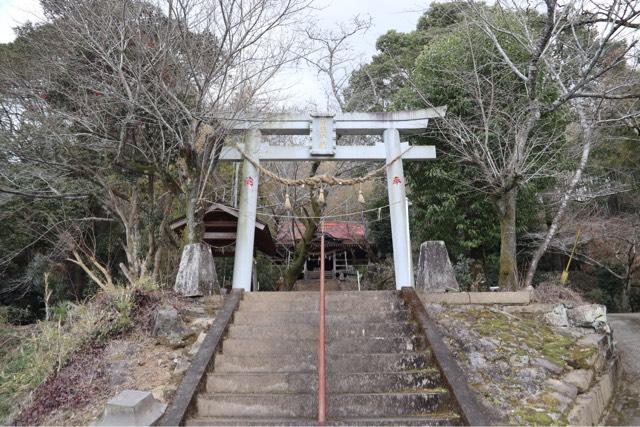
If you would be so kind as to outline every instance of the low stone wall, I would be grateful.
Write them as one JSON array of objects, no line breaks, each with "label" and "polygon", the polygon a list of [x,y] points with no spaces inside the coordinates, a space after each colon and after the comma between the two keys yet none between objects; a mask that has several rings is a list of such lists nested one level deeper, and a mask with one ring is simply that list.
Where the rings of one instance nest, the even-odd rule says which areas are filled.
[{"label": "low stone wall", "polygon": [[620,366],[619,359],[616,357],[610,362],[609,367],[605,373],[595,381],[594,385],[585,393],[577,397],[575,405],[569,413],[567,419],[570,426],[597,426],[605,414],[605,411],[611,400],[619,380],[620,370]]},{"label": "low stone wall", "polygon": [[579,305],[574,307],[570,304],[566,307],[562,304],[558,305],[550,304],[531,304],[527,306],[505,307],[505,311],[512,313],[535,313],[543,315],[544,320],[550,325],[562,328],[571,327],[594,328],[596,333],[589,334],[580,339],[578,343],[587,348],[595,348],[597,352],[586,361],[589,369],[580,371],[588,374],[585,386],[575,398],[572,406],[567,416],[567,424],[573,426],[592,426],[599,425],[614,394],[619,382],[620,368],[619,356],[615,351],[611,341],[610,329],[606,322],[606,307],[597,305]]},{"label": "low stone wall", "polygon": [[451,304],[462,304],[460,305],[475,304],[490,305],[495,304],[508,305],[529,304],[531,300],[531,291],[526,291],[508,292],[442,292],[438,293],[426,292],[419,292],[420,297],[424,303]]}]

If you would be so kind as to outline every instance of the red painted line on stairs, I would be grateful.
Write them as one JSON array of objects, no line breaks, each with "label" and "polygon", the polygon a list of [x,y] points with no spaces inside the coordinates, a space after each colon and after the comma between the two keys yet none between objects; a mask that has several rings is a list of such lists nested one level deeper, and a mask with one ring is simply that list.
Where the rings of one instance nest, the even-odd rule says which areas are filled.
[{"label": "red painted line on stairs", "polygon": [[326,385],[325,381],[326,377],[325,372],[325,280],[324,239],[324,223],[322,220],[320,226],[321,230],[320,261],[320,302],[319,313],[320,317],[319,326],[320,328],[319,333],[318,376],[318,421],[322,426],[326,420]]}]

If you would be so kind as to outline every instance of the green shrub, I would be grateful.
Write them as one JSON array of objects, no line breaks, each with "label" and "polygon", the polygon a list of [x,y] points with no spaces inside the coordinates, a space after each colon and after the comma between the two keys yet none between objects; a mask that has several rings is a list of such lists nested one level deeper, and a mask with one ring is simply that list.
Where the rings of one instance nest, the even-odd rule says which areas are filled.
[{"label": "green shrub", "polygon": [[470,288],[472,283],[472,279],[470,271],[470,264],[469,259],[463,255],[459,255],[457,262],[453,266],[455,276],[458,283],[461,291],[468,291]]},{"label": "green shrub", "polygon": [[21,336],[16,346],[11,350],[2,356],[0,375],[0,423],[14,411],[18,408],[17,402],[23,401],[28,394],[44,381],[47,376],[56,366],[60,366],[82,341],[85,335],[77,326],[66,331],[60,322],[39,322],[30,336]]},{"label": "green shrub", "polygon": [[256,258],[257,279],[259,282],[259,288],[263,291],[275,291],[277,282],[283,275],[285,270],[284,266],[274,263],[269,257],[259,254]]},{"label": "green shrub", "polygon": [[6,323],[15,325],[19,325],[31,323],[34,321],[33,311],[28,308],[26,308],[10,305],[6,305],[4,306],[0,306],[0,323]]}]

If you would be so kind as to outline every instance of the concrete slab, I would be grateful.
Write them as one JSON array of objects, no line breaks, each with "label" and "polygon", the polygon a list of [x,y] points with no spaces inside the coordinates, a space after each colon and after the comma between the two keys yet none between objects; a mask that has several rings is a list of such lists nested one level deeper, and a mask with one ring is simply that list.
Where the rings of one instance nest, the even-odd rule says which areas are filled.
[{"label": "concrete slab", "polygon": [[[245,339],[252,339],[258,337],[265,339],[293,339],[300,340],[313,339],[318,340],[319,329],[317,324],[311,323],[299,323],[295,324],[240,325],[231,325],[227,336],[230,338]],[[343,338],[390,337],[397,337],[406,336],[415,333],[413,323],[409,322],[391,322],[387,323],[380,322],[376,323],[366,323],[338,324],[333,327],[326,330],[326,337],[327,341]]]},{"label": "concrete slab", "polygon": [[96,421],[95,426],[151,426],[163,415],[166,409],[167,405],[156,400],[150,391],[125,390],[107,402],[107,406],[100,418]]},{"label": "concrete slab", "polygon": [[[300,311],[247,311],[239,310],[234,317],[234,324],[238,325],[245,324],[261,325],[282,324],[311,323],[318,324],[319,312],[315,311],[304,312]],[[379,311],[352,313],[330,312],[326,313],[326,321],[328,326],[332,328],[339,324],[367,323],[372,322],[388,322],[409,321],[409,316],[407,310],[396,310],[394,311]]]},{"label": "concrete slab", "polygon": [[[446,389],[427,390],[418,392],[392,393],[365,393],[343,394],[328,394],[328,418],[361,417],[383,417],[406,416],[422,413],[433,413],[443,410],[450,401],[450,396]],[[199,416],[208,417],[225,416],[253,418],[258,417],[280,417],[311,418],[317,414],[317,393],[308,394],[201,394],[197,400],[197,408]]]},{"label": "concrete slab", "polygon": [[[386,354],[355,354],[327,355],[327,372],[392,372],[425,369],[432,361],[432,357],[429,351],[396,353]],[[261,372],[265,373],[272,372],[316,372],[317,364],[317,354],[288,354],[280,355],[276,358],[259,355],[255,356],[231,356],[224,353],[216,356],[214,368],[214,372]]]},{"label": "concrete slab", "polygon": [[517,291],[515,292],[469,292],[470,304],[529,304],[530,300],[530,291]]},{"label": "concrete slab", "polygon": [[[329,420],[324,424],[327,426],[362,426],[366,427],[375,426],[455,426],[464,425],[459,415],[454,412],[449,411],[431,415],[412,416],[404,417],[380,418],[373,417],[343,418],[336,420]],[[316,418],[245,418],[241,417],[237,418],[229,417],[200,417],[187,420],[185,426],[259,426],[261,427],[270,425],[277,426],[292,426],[299,427],[304,426],[317,427],[318,423]]]},{"label": "concrete slab", "polygon": [[507,305],[515,305],[517,304],[526,305],[530,303],[530,291],[518,291],[516,292],[449,292],[445,293],[423,292],[417,292],[421,300],[425,303],[454,304],[464,305],[469,304],[477,304],[490,305],[494,304]]},{"label": "concrete slab", "polygon": [[[347,313],[357,313],[377,311],[389,311],[400,310],[404,308],[404,304],[396,298],[392,299],[352,298],[336,299],[334,298],[326,300],[326,313],[333,313],[340,312]],[[312,299],[292,300],[258,300],[254,299],[248,300],[243,300],[240,305],[239,310],[244,312],[249,311],[294,311],[301,312],[318,311],[319,307],[319,298]]]},{"label": "concrete slab", "polygon": [[[312,394],[317,392],[318,377],[316,373],[309,372],[261,373],[213,373],[208,376],[207,383],[207,393],[305,393]],[[434,368],[404,372],[333,373],[327,376],[327,387],[334,393],[371,393],[402,392],[412,389],[423,389],[440,387],[442,379],[439,371]]]},{"label": "concrete slab", "polygon": [[[318,341],[314,339],[305,340],[291,339],[269,339],[253,338],[247,339],[227,338],[223,345],[223,353],[227,355],[254,355],[263,354],[267,355],[288,354],[311,354],[317,352]],[[326,343],[326,354],[383,353],[399,353],[425,348],[425,342],[417,337],[407,337],[379,338],[344,338],[331,340]]]},{"label": "concrete slab", "polygon": [[432,293],[424,292],[418,292],[418,294],[424,303],[454,304],[460,304],[462,305],[470,303],[469,293],[465,292]]}]

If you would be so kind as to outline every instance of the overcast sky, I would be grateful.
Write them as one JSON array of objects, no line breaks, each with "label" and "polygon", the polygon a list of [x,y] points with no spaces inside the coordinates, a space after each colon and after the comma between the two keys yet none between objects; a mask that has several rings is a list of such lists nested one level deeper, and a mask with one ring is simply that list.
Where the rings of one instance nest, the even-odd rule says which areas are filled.
[{"label": "overcast sky", "polygon": [[[375,42],[377,37],[391,29],[405,32],[413,30],[419,17],[426,8],[430,0],[317,0],[316,5],[322,9],[317,12],[318,27],[331,28],[335,23],[349,21],[354,15],[371,16],[373,25],[369,32],[353,39],[353,50],[357,57],[354,66],[359,62],[366,62],[375,52]],[[289,105],[303,106],[310,103],[318,105],[321,110],[326,106],[325,86],[318,81],[316,74],[308,68],[304,68],[290,72],[285,76],[279,79],[284,90],[283,97]],[[11,42],[15,37],[12,27],[28,21],[37,21],[42,18],[38,0],[0,0],[0,43]]]}]

